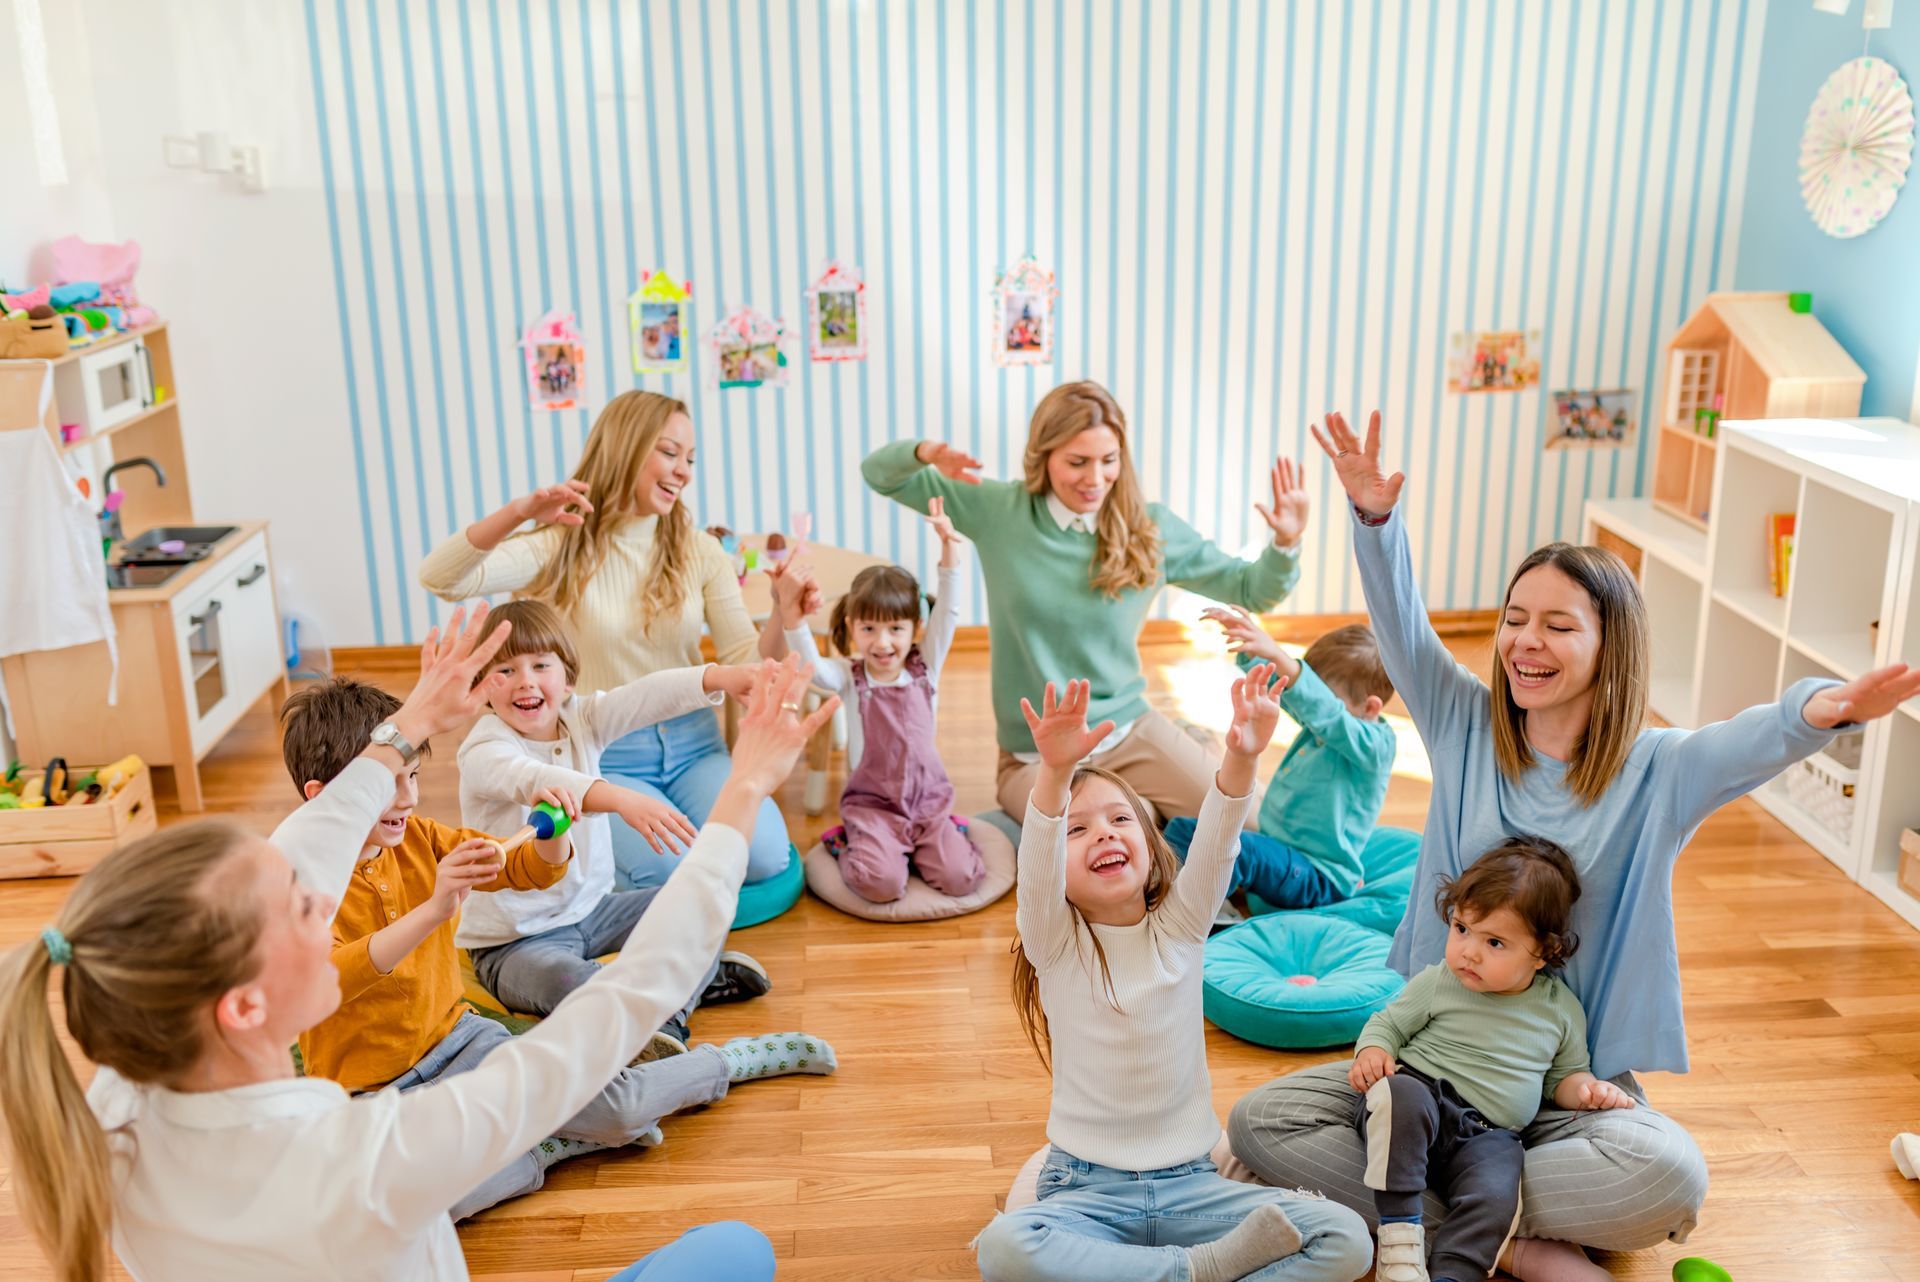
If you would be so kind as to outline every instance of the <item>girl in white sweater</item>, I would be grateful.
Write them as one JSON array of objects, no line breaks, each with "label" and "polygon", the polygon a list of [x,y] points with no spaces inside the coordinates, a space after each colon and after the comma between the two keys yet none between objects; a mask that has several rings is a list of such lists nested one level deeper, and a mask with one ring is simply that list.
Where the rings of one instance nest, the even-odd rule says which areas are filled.
[{"label": "girl in white sweater", "polygon": [[1204,802],[1184,869],[1149,822],[1135,790],[1110,772],[1078,766],[1113,726],[1086,727],[1089,683],[1073,680],[1060,698],[1049,683],[1040,713],[1021,700],[1042,763],[1026,813],[1020,852],[1014,992],[1030,1038],[1055,1075],[1047,1135],[1054,1145],[1038,1178],[1039,1202],[998,1216],[979,1240],[979,1262],[985,1282],[1120,1278],[1143,1282],[1354,1282],[1371,1264],[1370,1242],[1361,1218],[1341,1206],[1293,1192],[1228,1181],[1208,1158],[1222,1131],[1211,1104],[1201,1007],[1202,951],[1217,909],[1227,892],[1242,826],[1252,799],[1256,760],[1272,736],[1280,712],[1272,665],[1259,665],[1232,686],[1233,718],[1221,767]]}]

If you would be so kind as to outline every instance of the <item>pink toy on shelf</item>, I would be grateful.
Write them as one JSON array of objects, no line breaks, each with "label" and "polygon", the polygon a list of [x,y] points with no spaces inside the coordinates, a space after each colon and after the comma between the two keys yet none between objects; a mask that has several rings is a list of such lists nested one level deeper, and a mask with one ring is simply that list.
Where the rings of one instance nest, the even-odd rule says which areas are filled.
[{"label": "pink toy on shelf", "polygon": [[50,304],[51,286],[44,283],[21,294],[0,294],[0,302],[7,311],[27,310]]},{"label": "pink toy on shelf", "polygon": [[131,240],[118,244],[93,244],[72,235],[53,242],[52,248],[55,282],[93,281],[100,285],[100,293],[95,306],[116,306],[124,309],[123,328],[131,329],[152,323],[158,317],[151,308],[140,305],[133,287],[133,280],[142,259],[139,242]]}]

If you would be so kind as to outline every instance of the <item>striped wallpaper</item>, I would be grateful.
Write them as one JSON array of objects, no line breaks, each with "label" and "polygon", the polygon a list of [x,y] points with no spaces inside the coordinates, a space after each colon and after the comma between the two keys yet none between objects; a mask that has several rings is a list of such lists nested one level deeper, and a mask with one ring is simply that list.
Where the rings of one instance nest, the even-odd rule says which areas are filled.
[{"label": "striped wallpaper", "polygon": [[[1031,406],[1055,382],[1084,375],[1106,383],[1129,411],[1147,489],[1231,548],[1257,540],[1259,481],[1274,452],[1305,453],[1307,421],[1329,408],[1385,411],[1393,460],[1407,469],[1416,561],[1434,608],[1488,606],[1518,555],[1553,536],[1577,536],[1583,498],[1645,489],[1647,436],[1627,451],[1542,454],[1543,394],[1453,396],[1443,390],[1448,335],[1472,327],[1541,330],[1544,386],[1629,386],[1650,402],[1660,341],[1708,289],[1730,282],[1765,0],[1388,0],[1291,4],[1241,0],[914,0],[304,0],[333,263],[367,585],[378,642],[415,641],[442,613],[412,578],[431,543],[512,495],[566,474],[591,424],[591,411],[530,411],[514,349],[520,328],[549,307],[578,313],[588,349],[587,404],[634,385],[688,398],[702,442],[693,499],[700,522],[764,529],[811,510],[819,540],[882,552],[926,575],[933,551],[916,518],[864,491],[856,464],[875,445],[898,437],[947,437],[1014,475]],[[699,357],[691,375],[634,377],[627,361],[624,297],[656,266],[693,281],[696,331],[743,303],[804,325],[803,289],[830,257],[861,266],[868,284],[869,361],[796,367],[785,389],[715,390]],[[988,355],[987,296],[996,271],[1030,250],[1056,270],[1061,292],[1055,365],[1002,371]],[[1328,469],[1309,462],[1317,521],[1293,610],[1345,611],[1361,602]]]}]

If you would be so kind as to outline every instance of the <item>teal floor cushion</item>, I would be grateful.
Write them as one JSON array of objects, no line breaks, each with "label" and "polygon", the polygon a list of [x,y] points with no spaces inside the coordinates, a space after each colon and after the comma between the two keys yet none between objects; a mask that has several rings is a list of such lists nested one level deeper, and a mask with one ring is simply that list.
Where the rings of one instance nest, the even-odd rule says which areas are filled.
[{"label": "teal floor cushion", "polygon": [[1260,916],[1213,936],[1204,947],[1204,1014],[1218,1027],[1242,1039],[1272,1047],[1294,1049],[1326,1047],[1352,1043],[1367,1020],[1401,990],[1405,981],[1386,965],[1390,937],[1351,922],[1306,911]]},{"label": "teal floor cushion", "polygon": [[798,901],[806,885],[804,864],[797,849],[790,844],[788,865],[779,873],[762,881],[743,885],[739,893],[733,929],[742,929],[764,923],[789,911]]}]

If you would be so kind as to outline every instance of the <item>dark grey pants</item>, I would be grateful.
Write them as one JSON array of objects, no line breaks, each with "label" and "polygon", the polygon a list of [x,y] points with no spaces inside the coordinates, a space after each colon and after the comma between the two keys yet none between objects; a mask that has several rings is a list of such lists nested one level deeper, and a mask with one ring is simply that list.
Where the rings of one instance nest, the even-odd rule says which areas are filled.
[{"label": "dark grey pants", "polygon": [[1356,1111],[1355,1123],[1367,1145],[1366,1179],[1381,1219],[1420,1217],[1423,1193],[1430,1187],[1447,1200],[1449,1215],[1428,1234],[1429,1270],[1434,1279],[1476,1280],[1490,1276],[1503,1245],[1517,1224],[1524,1149],[1519,1133],[1496,1126],[1465,1102],[1452,1085],[1400,1064],[1395,1073],[1373,1084]]}]

